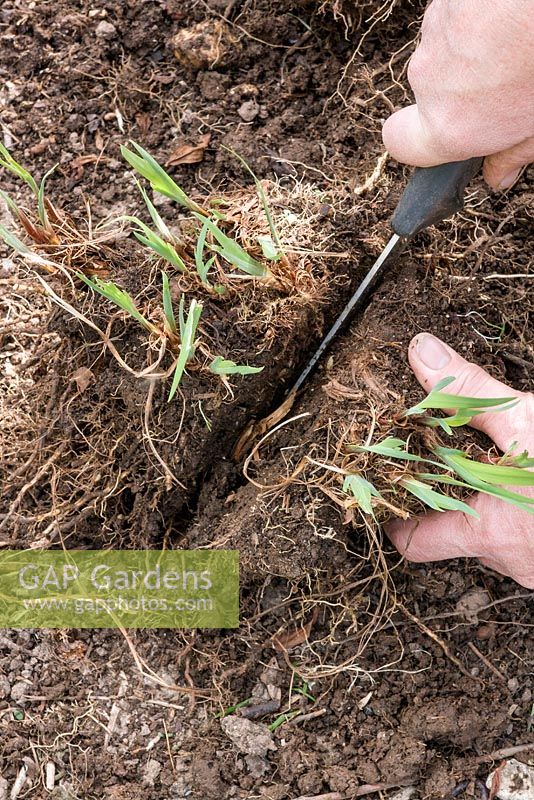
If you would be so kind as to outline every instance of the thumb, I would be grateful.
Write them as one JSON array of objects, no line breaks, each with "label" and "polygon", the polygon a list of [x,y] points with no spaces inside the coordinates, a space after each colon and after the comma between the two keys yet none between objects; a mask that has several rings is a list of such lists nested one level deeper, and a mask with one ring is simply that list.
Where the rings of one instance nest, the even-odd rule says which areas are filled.
[{"label": "thumb", "polygon": [[513,147],[486,157],[484,164],[484,177],[487,183],[494,189],[506,189],[512,186],[517,179],[522,167],[534,161],[534,136],[521,142]]},{"label": "thumb", "polygon": [[[428,333],[420,333],[412,339],[409,349],[409,360],[416,377],[424,388],[430,391],[437,382],[447,377],[454,377],[455,381],[447,388],[447,392],[452,394],[482,398],[519,398],[525,404],[525,396],[520,392],[515,391],[491,376],[484,369],[466,360],[438,338]],[[518,438],[524,438],[527,427],[520,409],[516,406],[508,411],[490,412],[475,416],[470,424],[490,436],[502,451],[506,451]],[[521,441],[523,447],[528,443]]]},{"label": "thumb", "polygon": [[427,167],[467,157],[473,154],[449,150],[429,135],[423,124],[417,105],[411,105],[398,110],[387,119],[382,128],[382,136],[385,148],[393,158],[400,162],[421,167]]}]

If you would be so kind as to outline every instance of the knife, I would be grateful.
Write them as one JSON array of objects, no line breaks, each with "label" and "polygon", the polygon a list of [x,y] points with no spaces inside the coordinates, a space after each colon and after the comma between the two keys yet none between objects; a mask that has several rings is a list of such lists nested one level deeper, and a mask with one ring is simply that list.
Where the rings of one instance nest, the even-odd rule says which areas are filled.
[{"label": "knife", "polygon": [[481,167],[483,160],[482,156],[463,161],[452,162],[432,167],[415,169],[397,205],[390,222],[393,234],[382,252],[326,335],[287,396],[295,395],[302,387],[336,336],[345,328],[356,313],[363,307],[391,264],[396,260],[411,238],[424,229],[453,215],[463,208],[465,188]]}]

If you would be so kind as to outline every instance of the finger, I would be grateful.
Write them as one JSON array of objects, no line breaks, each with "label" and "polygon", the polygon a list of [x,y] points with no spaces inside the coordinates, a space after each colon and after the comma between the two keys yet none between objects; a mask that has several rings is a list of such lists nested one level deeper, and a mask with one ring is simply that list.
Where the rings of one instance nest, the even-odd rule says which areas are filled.
[{"label": "finger", "polygon": [[482,537],[479,530],[481,523],[461,512],[451,511],[445,513],[433,512],[418,518],[406,521],[396,520],[385,525],[384,530],[399,552],[410,561],[419,562],[438,561],[453,558],[478,556],[482,554],[481,547]]},{"label": "finger", "polygon": [[466,157],[449,151],[429,136],[422,122],[417,105],[412,105],[401,109],[387,119],[382,129],[382,136],[385,147],[392,157],[401,162],[415,166],[426,167],[435,165]]},{"label": "finger", "polygon": [[[441,380],[447,377],[454,377],[455,381],[446,387],[446,393],[482,398],[521,398],[521,402],[525,402],[523,393],[515,391],[491,376],[482,368],[466,360],[438,338],[428,333],[420,333],[412,339],[409,349],[409,359],[411,367],[422,386],[429,391]],[[474,416],[470,424],[490,436],[501,450],[506,451],[518,438],[518,430],[524,429],[520,438],[524,438],[525,432],[528,428],[521,409],[516,406],[508,411],[490,412]],[[525,447],[527,442],[518,442]]]},{"label": "finger", "polygon": [[521,571],[512,570],[508,569],[506,563],[504,564],[499,560],[488,558],[481,558],[480,563],[484,566],[489,568],[498,573],[512,578],[519,584],[527,589],[534,590],[534,574],[532,564],[529,571],[528,565]]},{"label": "finger", "polygon": [[467,557],[479,557],[482,564],[501,574],[511,577],[519,584],[529,589],[534,589],[534,552],[529,556],[523,552],[514,557],[514,548],[506,544],[507,536],[502,537],[496,542],[495,538],[488,535],[487,522],[498,517],[498,506],[501,501],[476,494],[469,503],[480,515],[481,519],[477,520],[460,512],[449,511],[445,513],[433,512],[418,518],[405,521],[395,520],[385,525],[384,530],[401,555],[410,561],[420,563]]},{"label": "finger", "polygon": [[506,189],[510,187],[514,184],[518,177],[522,168],[526,165],[534,161],[534,137],[531,137],[513,147],[486,157],[484,163],[484,177],[487,183],[494,189]]}]

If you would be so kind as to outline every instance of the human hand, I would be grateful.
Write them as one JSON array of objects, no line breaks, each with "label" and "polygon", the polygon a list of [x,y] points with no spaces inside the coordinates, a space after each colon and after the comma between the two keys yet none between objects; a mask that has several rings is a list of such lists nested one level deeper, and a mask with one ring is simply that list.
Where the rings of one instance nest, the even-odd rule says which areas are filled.
[{"label": "human hand", "polygon": [[[510,577],[527,588],[534,589],[534,515],[517,509],[493,496],[477,494],[468,502],[479,514],[479,520],[456,511],[429,513],[417,519],[390,522],[385,528],[387,534],[401,554],[413,562],[437,561],[456,557],[478,557],[482,564]],[[521,451],[526,449],[534,455],[534,395],[515,391],[493,378],[480,367],[465,360],[451,348],[429,333],[421,333],[412,340],[409,350],[409,361],[416,376],[424,388],[430,390],[439,380],[453,375],[457,379],[447,388],[447,392],[478,397],[519,397],[519,403],[508,411],[484,413],[473,418],[471,425],[491,437],[500,450],[505,451],[516,441]]]},{"label": "human hand", "polygon": [[416,166],[428,166],[485,155],[484,178],[494,189],[506,189],[515,182],[522,167],[534,160],[534,11],[532,3],[526,0],[433,0],[424,15],[420,43],[409,62],[408,77],[417,104],[400,109],[385,121],[382,140],[390,154],[399,161]]}]

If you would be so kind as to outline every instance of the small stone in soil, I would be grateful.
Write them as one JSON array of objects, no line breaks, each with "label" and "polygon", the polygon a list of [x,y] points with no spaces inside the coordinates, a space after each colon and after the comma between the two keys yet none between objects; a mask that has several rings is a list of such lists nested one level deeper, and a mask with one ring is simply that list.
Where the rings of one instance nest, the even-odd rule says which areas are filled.
[{"label": "small stone in soil", "polygon": [[221,725],[222,729],[232,741],[239,752],[254,756],[265,757],[270,750],[276,750],[277,747],[273,740],[271,732],[265,725],[251,721],[241,717],[236,717],[230,716],[222,720]]},{"label": "small stone in soil", "polygon": [[510,759],[488,776],[486,783],[487,788],[491,790],[493,785],[494,777],[497,773],[496,785],[498,786],[496,797],[499,800],[532,800],[534,797],[534,767],[529,766],[514,759]]},{"label": "small stone in soil", "polygon": [[456,604],[456,611],[461,613],[464,617],[466,621],[472,624],[477,624],[479,620],[478,615],[482,608],[488,605],[491,601],[489,594],[483,589],[475,588],[462,595]]},{"label": "small stone in soil", "polygon": [[245,755],[245,760],[249,774],[255,779],[261,778],[270,768],[269,762],[263,757],[255,755]]},{"label": "small stone in soil", "polygon": [[255,100],[248,100],[243,103],[238,110],[238,114],[242,120],[246,122],[250,122],[254,120],[258,115],[260,111],[260,107]]},{"label": "small stone in soil", "polygon": [[143,785],[147,787],[153,787],[161,771],[162,767],[161,763],[154,759],[149,759],[143,771],[143,775],[142,780]]},{"label": "small stone in soil", "polygon": [[106,20],[102,20],[96,27],[95,32],[96,37],[105,40],[110,40],[114,38],[117,34],[117,29],[113,24]]},{"label": "small stone in soil", "polygon": [[400,790],[389,797],[388,800],[415,800],[417,790],[415,786],[411,786],[409,787],[405,787]]}]

